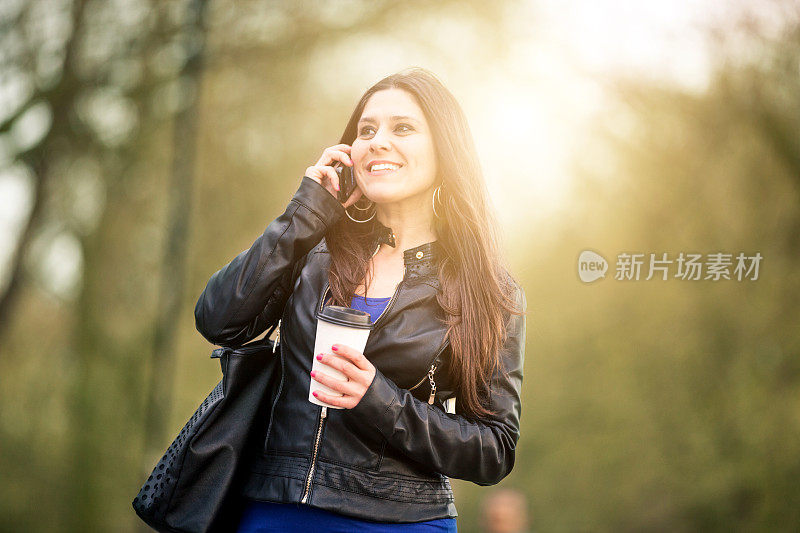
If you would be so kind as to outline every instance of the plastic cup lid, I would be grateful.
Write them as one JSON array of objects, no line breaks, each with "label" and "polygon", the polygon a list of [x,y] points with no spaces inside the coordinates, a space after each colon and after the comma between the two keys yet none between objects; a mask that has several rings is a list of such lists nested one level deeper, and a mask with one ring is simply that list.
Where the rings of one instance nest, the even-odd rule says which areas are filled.
[{"label": "plastic cup lid", "polygon": [[330,306],[324,307],[322,311],[318,313],[317,318],[333,324],[361,329],[371,329],[373,325],[369,314],[362,311],[339,306],[329,305]]}]

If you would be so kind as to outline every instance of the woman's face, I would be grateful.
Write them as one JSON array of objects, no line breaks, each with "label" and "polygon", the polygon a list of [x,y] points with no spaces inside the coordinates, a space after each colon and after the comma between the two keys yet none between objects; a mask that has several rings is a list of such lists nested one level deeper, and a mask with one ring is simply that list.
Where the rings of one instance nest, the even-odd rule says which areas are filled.
[{"label": "woman's face", "polygon": [[367,102],[357,127],[356,138],[353,142],[351,152],[358,186],[369,199],[379,204],[396,202],[428,192],[436,181],[437,165],[432,135],[423,111],[409,93],[400,89],[388,89],[375,92]]}]

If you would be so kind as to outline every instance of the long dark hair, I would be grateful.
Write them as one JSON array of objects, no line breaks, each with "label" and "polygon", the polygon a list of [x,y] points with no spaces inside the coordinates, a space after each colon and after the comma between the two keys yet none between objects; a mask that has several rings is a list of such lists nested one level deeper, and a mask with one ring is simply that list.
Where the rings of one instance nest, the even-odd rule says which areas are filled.
[{"label": "long dark hair", "polygon": [[[500,251],[498,226],[491,205],[469,127],[460,105],[436,76],[423,68],[412,68],[386,77],[368,89],[361,98],[352,113],[339,142],[351,145],[357,136],[357,124],[370,97],[378,91],[389,89],[401,89],[413,96],[424,113],[432,133],[438,165],[441,207],[436,207],[439,218],[435,218],[435,228],[443,254],[438,273],[441,289],[436,297],[445,314],[451,352],[450,377],[454,384],[460,412],[476,419],[492,414],[487,408],[487,393],[493,374],[501,368],[499,354],[505,339],[508,313],[522,314],[514,299],[516,282],[508,271]],[[326,240],[331,256],[329,280],[334,300],[339,305],[349,306],[355,290],[365,279],[373,250],[365,237],[371,224],[357,224],[345,217],[328,231]]]}]

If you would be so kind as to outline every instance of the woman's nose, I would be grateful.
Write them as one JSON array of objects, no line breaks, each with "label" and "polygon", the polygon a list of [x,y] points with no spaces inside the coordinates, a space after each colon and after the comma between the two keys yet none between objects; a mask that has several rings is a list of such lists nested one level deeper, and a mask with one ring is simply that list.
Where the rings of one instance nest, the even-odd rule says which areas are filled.
[{"label": "woman's nose", "polygon": [[383,150],[384,151],[388,151],[390,148],[390,144],[386,134],[383,129],[378,130],[370,141],[370,150],[374,152]]}]

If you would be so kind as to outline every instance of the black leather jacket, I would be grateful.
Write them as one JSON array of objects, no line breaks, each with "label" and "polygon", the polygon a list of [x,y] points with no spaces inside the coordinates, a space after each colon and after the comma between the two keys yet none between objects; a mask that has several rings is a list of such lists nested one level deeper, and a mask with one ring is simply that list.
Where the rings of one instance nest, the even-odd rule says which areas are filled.
[{"label": "black leather jacket", "polygon": [[[280,321],[280,353],[283,373],[278,390],[271,396],[272,412],[263,452],[252,468],[241,495],[254,499],[287,503],[296,502],[364,519],[388,522],[413,522],[457,516],[448,476],[484,485],[496,484],[512,470],[519,433],[525,337],[525,316],[511,315],[507,339],[502,349],[503,372],[492,380],[491,405],[497,415],[475,422],[458,413],[446,413],[442,401],[454,395],[448,376],[450,349],[436,296],[439,285],[436,267],[441,251],[436,241],[404,251],[405,275],[382,315],[376,321],[363,353],[377,369],[375,377],[359,404],[351,409],[326,409],[307,401],[316,327],[316,315],[329,291],[327,279],[330,259],[324,238],[327,229],[345,214],[341,204],[317,182],[305,176],[287,208],[252,245],[211,277],[195,308],[196,328],[214,345],[235,347],[250,341]],[[378,223],[370,234],[377,244],[385,237],[385,227]],[[517,286],[517,302],[526,307],[524,291]]]}]

